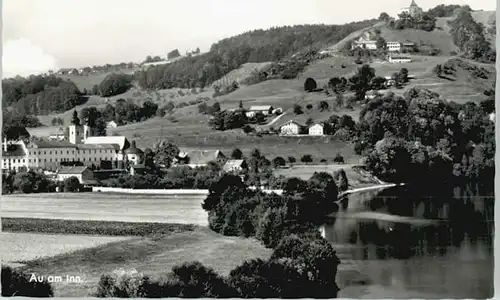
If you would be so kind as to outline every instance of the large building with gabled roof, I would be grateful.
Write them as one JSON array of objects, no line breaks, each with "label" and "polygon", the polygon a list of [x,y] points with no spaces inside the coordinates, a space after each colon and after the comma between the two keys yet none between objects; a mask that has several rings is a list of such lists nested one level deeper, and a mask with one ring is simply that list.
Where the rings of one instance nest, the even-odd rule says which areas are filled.
[{"label": "large building with gabled roof", "polygon": [[49,170],[53,171],[62,166],[70,166],[75,165],[86,166],[92,168],[123,168],[130,163],[134,164],[139,162],[139,160],[129,161],[125,152],[131,145],[125,136],[93,136],[95,131],[86,125],[75,125],[73,124],[69,126],[69,141],[65,140],[54,140],[46,137],[42,138],[34,138],[12,141],[8,141],[4,138],[2,150],[2,170],[11,171],[34,170]]}]

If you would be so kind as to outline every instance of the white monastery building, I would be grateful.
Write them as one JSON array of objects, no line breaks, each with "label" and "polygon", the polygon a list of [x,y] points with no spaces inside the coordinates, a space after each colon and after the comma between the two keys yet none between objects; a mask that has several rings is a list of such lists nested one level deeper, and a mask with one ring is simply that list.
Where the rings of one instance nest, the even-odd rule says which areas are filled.
[{"label": "white monastery building", "polygon": [[[141,161],[138,157],[142,155],[142,151],[130,150],[126,155],[125,150],[130,149],[130,144],[124,136],[101,136],[99,137],[93,136],[96,131],[86,125],[69,125],[69,141],[52,140],[44,138],[31,138],[30,140],[8,141],[4,138],[2,150],[2,170],[16,171],[29,170],[57,170],[60,166],[81,165],[94,168],[98,167],[109,168],[123,168],[125,164]],[[128,159],[135,157],[129,163]]]}]

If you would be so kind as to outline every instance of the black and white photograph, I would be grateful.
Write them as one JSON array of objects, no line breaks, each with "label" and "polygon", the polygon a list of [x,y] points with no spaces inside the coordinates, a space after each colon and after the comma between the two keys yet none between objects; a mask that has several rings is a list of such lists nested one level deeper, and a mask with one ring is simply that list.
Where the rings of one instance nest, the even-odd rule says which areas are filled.
[{"label": "black and white photograph", "polygon": [[1,297],[129,298],[420,299],[486,299],[494,297],[495,176],[496,0],[359,0],[354,2],[331,0],[0,0],[2,15],[2,101],[0,233]]}]

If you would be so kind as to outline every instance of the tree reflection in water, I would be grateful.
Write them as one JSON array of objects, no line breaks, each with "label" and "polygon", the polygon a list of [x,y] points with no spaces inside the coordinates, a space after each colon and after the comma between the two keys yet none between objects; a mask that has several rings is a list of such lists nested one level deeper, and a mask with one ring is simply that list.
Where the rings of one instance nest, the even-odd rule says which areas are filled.
[{"label": "tree reflection in water", "polygon": [[[487,298],[493,296],[493,259],[492,242],[494,226],[493,212],[494,208],[494,196],[490,193],[480,193],[478,187],[468,187],[449,188],[449,192],[441,192],[432,196],[425,196],[421,189],[406,187],[398,187],[379,192],[376,196],[350,195],[332,222],[324,227],[327,240],[335,244],[348,244],[354,246],[338,250],[341,260],[352,259],[357,265],[361,273],[368,276],[376,284],[436,293],[445,297]],[[360,212],[364,213],[362,218],[355,218]],[[392,218],[383,216],[396,216],[402,220]]]}]

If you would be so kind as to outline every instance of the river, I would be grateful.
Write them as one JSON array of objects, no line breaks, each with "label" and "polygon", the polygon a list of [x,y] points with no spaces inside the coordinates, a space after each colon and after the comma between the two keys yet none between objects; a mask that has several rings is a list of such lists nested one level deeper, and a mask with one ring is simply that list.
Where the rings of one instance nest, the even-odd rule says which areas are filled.
[{"label": "river", "polygon": [[334,245],[341,261],[338,272],[339,297],[348,298],[487,298],[493,297],[493,249],[492,242],[494,230],[493,204],[494,196],[484,196],[475,188],[467,187],[443,188],[441,192],[432,196],[426,196],[422,189],[406,186],[401,186],[369,194],[359,193],[348,195],[335,218],[324,226],[323,233],[326,239]]}]

